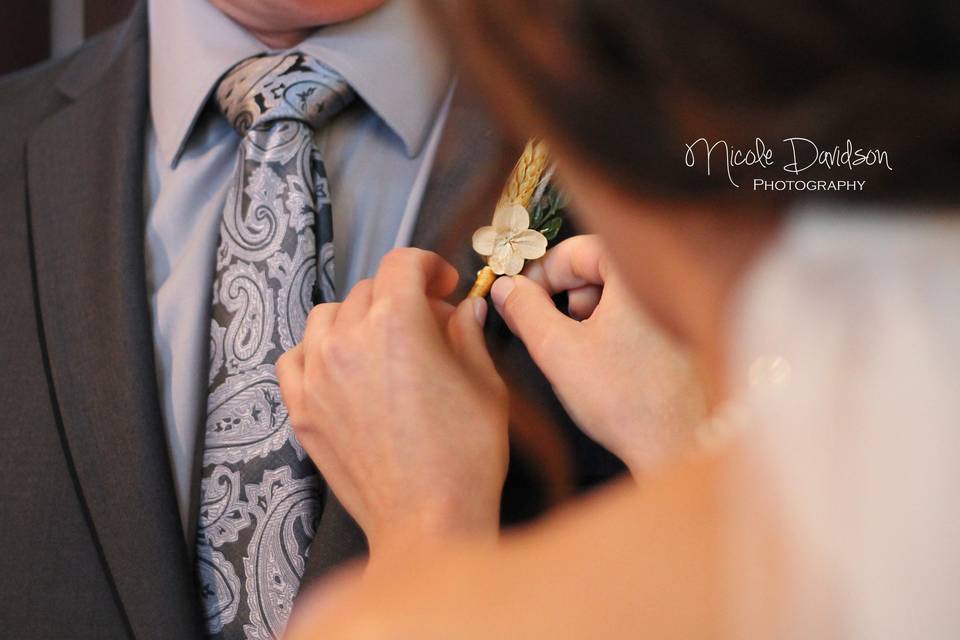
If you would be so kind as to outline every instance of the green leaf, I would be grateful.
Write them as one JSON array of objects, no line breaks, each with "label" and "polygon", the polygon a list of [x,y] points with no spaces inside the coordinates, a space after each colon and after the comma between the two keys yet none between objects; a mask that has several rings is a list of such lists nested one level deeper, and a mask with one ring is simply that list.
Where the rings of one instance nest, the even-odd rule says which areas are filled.
[{"label": "green leaf", "polygon": [[569,203],[566,195],[562,191],[556,190],[555,193],[555,210],[565,210]]},{"label": "green leaf", "polygon": [[563,193],[552,184],[549,184],[539,200],[530,212],[531,220],[530,228],[540,231],[549,241],[555,239],[561,228],[563,221],[564,207],[566,206],[567,200]]},{"label": "green leaf", "polygon": [[548,242],[554,240],[557,236],[562,226],[563,220],[561,216],[555,216],[546,222],[543,226],[537,229],[547,238]]},{"label": "green leaf", "polygon": [[538,228],[543,223],[549,208],[549,203],[548,192],[546,192],[537,203],[531,212],[531,228]]},{"label": "green leaf", "polygon": [[535,224],[531,225],[535,227],[544,224],[548,218],[552,217],[557,212],[559,201],[559,197],[557,193],[552,187],[548,187],[535,208],[534,216]]}]

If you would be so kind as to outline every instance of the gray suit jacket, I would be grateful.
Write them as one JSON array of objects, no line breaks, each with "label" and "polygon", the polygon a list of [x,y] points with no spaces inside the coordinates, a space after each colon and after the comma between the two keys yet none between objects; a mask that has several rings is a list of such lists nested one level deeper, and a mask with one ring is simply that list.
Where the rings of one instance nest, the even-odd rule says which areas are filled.
[{"label": "gray suit jacket", "polygon": [[[143,198],[143,134],[147,108],[147,29],[142,3],[127,22],[66,58],[0,81],[0,224],[0,626],[0,636],[12,638],[201,638],[202,627],[192,568],[176,506],[157,393],[145,282]],[[492,129],[470,103],[458,98],[453,106],[413,243],[426,248],[438,248],[469,179],[494,163],[499,143]],[[490,320],[489,338],[497,363],[522,378],[538,404],[560,421],[572,447],[577,485],[589,485],[620,470],[617,462],[582,437],[564,417],[547,384],[497,317]],[[364,550],[363,536],[332,495],[328,494],[305,580]],[[513,464],[504,497],[506,519],[521,520],[543,508],[544,493],[529,465]],[[476,268],[467,234],[447,256],[467,275]]]}]

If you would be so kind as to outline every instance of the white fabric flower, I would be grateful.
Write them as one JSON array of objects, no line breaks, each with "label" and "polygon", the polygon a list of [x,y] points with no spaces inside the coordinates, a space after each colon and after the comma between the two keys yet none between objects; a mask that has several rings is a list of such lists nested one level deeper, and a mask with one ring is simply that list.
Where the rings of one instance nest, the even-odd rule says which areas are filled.
[{"label": "white fabric flower", "polygon": [[488,264],[496,274],[513,276],[521,272],[526,260],[538,259],[545,254],[548,242],[545,236],[538,231],[529,229],[530,219],[526,208],[517,203],[499,205],[495,213],[492,225],[480,228],[473,235],[473,248],[478,254],[489,257]]}]

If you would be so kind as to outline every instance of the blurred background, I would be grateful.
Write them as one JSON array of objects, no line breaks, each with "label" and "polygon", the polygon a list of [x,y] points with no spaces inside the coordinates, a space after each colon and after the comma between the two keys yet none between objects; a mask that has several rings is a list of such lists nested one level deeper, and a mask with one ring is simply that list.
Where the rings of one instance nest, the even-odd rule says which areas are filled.
[{"label": "blurred background", "polygon": [[0,75],[7,74],[70,51],[86,39],[112,26],[128,14],[136,0],[0,0]]}]

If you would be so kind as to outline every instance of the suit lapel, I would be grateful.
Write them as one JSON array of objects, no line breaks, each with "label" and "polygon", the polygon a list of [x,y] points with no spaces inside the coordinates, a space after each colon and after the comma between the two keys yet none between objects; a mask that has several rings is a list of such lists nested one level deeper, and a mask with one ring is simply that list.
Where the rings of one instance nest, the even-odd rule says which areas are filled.
[{"label": "suit lapel", "polygon": [[[503,184],[511,166],[505,163],[504,145],[489,117],[477,104],[465,89],[458,87],[453,98],[424,197],[411,245],[437,252],[453,264],[461,274],[461,280],[453,299],[460,300],[472,284],[475,272],[482,266],[478,256],[472,252],[471,237],[474,229],[489,222],[499,194],[499,187]],[[481,219],[463,215],[465,205],[476,206]],[[498,187],[492,191],[488,188],[491,184]]]},{"label": "suit lapel", "polygon": [[[471,249],[469,222],[461,230],[457,224],[467,194],[481,191],[490,171],[496,171],[500,144],[492,124],[462,89],[456,89],[425,192],[411,244],[415,246],[438,252],[458,268],[461,274],[460,291],[451,298],[460,300],[472,283],[472,275],[479,267],[479,261]],[[335,496],[327,489],[322,517],[312,544],[304,576],[304,584],[308,584],[348,559],[366,551],[366,542],[363,534]],[[493,202],[486,210],[491,211],[499,194],[495,194]]]},{"label": "suit lapel", "polygon": [[147,101],[147,44],[145,11],[140,5],[112,48],[99,46],[90,54],[81,53],[59,85],[71,102],[39,127],[28,143],[28,192],[40,311],[52,378],[66,445],[95,535],[135,637],[198,637],[199,607],[176,505],[157,392],[145,279],[143,212],[143,135]]},{"label": "suit lapel", "polygon": [[[503,141],[488,115],[469,94],[459,89],[455,95],[411,244],[439,253],[457,269],[461,277],[457,290],[449,299],[455,303],[463,300],[483,263],[472,247],[472,234],[478,227],[489,224],[505,183],[522,149],[512,149]],[[516,395],[511,426],[511,465],[504,492],[504,516],[508,518],[529,517],[546,507],[548,503],[566,492],[572,481],[568,471],[572,468],[569,446],[561,434],[563,430],[579,434],[556,399],[549,384],[530,358],[522,342],[514,337],[501,316],[491,307],[485,327],[487,346],[494,361]],[[560,237],[568,237],[577,233],[572,220],[566,220]]]}]

